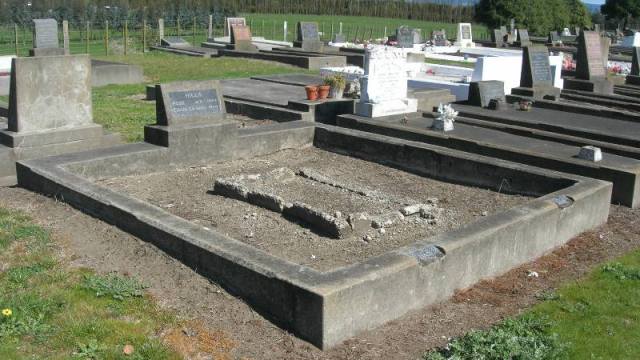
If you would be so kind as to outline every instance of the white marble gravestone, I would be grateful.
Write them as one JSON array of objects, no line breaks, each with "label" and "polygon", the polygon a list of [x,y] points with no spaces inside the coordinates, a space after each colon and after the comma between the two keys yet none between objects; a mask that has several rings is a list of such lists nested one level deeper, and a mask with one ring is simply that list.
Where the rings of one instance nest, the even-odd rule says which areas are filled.
[{"label": "white marble gravestone", "polygon": [[457,38],[455,46],[462,47],[475,47],[475,44],[473,43],[472,28],[470,23],[459,23],[458,26]]},{"label": "white marble gravestone", "polygon": [[364,76],[360,79],[361,87],[361,99],[356,105],[356,115],[368,117],[377,117],[408,113],[417,111],[417,100],[407,98],[406,54],[402,49],[393,47],[371,47],[366,50],[364,69]]}]

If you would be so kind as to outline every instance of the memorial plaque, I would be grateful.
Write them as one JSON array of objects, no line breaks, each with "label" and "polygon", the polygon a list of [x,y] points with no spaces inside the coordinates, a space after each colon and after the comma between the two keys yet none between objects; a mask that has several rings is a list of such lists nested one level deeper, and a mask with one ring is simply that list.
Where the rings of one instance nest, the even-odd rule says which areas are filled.
[{"label": "memorial plaque", "polygon": [[229,17],[225,19],[225,23],[224,34],[226,36],[231,36],[231,32],[233,24],[234,25],[239,25],[246,26],[246,19],[244,18],[239,18]]},{"label": "memorial plaque", "polygon": [[481,81],[477,82],[473,82],[470,84],[468,101],[470,105],[485,107],[488,107],[491,100],[494,99],[505,101],[504,83],[501,81]]},{"label": "memorial plaque", "polygon": [[467,24],[464,24],[460,27],[461,31],[461,38],[464,40],[470,40],[472,39],[471,30],[471,26]]},{"label": "memorial plaque", "polygon": [[170,47],[188,47],[192,45],[183,39],[183,38],[175,36],[168,36],[161,39],[161,46]]},{"label": "memorial plaque", "polygon": [[401,48],[413,48],[413,34],[412,29],[407,26],[400,26],[396,31],[396,36],[398,45],[397,46]]},{"label": "memorial plaque", "polygon": [[34,29],[34,48],[59,48],[58,31],[58,25],[56,19],[34,19],[33,21],[35,26]]},{"label": "memorial plaque", "polygon": [[158,100],[156,105],[157,119],[158,125],[163,125],[167,126],[203,123],[210,123],[216,120],[224,119],[225,113],[224,103],[222,99],[222,92],[219,81],[213,80],[207,81],[185,81],[158,85],[156,88],[156,96]]},{"label": "memorial plaque", "polygon": [[299,41],[307,41],[309,40],[314,41],[319,41],[320,39],[318,29],[318,24],[315,22],[298,22],[298,33]]},{"label": "memorial plaque", "polygon": [[636,76],[640,76],[640,47],[635,47],[633,48],[632,57],[632,64],[631,68],[630,75]]},{"label": "memorial plaque", "polygon": [[549,59],[548,49],[544,46],[523,47],[523,62],[520,87],[524,87],[553,86],[553,81]]},{"label": "memorial plaque", "polygon": [[603,64],[601,38],[599,33],[588,31],[584,31],[578,39],[578,51],[576,65],[576,78],[586,80],[590,80],[594,78],[603,78],[607,76]]}]

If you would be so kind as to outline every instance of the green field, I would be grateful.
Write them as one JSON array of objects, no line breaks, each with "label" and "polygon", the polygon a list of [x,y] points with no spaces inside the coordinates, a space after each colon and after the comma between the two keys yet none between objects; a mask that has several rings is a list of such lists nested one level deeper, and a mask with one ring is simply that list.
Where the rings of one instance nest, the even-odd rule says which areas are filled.
[{"label": "green field", "polygon": [[[343,32],[349,40],[368,38],[380,38],[384,36],[386,27],[387,34],[393,34],[398,26],[406,25],[423,30],[423,36],[429,36],[431,31],[444,28],[450,38],[455,38],[458,24],[429,22],[412,20],[370,17],[305,15],[260,14],[243,14],[251,28],[253,35],[275,40],[284,40],[284,20],[288,23],[286,40],[290,41],[294,40],[297,21],[317,21],[324,40],[331,40],[333,27],[333,33],[339,32],[339,23],[343,22]],[[107,51],[105,38],[107,34],[104,24],[91,24],[88,32],[85,26],[75,27],[70,25],[70,48],[72,53],[90,53],[94,55],[105,55]],[[146,39],[143,35],[141,23],[127,25],[128,53],[142,52],[144,38],[146,47],[158,43],[157,22],[147,24]],[[192,21],[180,24],[166,21],[165,26],[165,36],[182,36],[186,40],[196,45],[207,39],[207,24],[196,23],[195,29]],[[13,25],[0,25],[0,55],[16,54],[15,30]],[[108,50],[110,54],[120,54],[124,52],[124,27],[115,28],[111,26],[108,31],[109,43]],[[32,30],[26,27],[19,27],[17,53],[25,57],[32,46]],[[485,39],[490,36],[485,25],[474,24],[473,28],[474,38]],[[214,36],[222,36],[222,24],[215,24]]]}]

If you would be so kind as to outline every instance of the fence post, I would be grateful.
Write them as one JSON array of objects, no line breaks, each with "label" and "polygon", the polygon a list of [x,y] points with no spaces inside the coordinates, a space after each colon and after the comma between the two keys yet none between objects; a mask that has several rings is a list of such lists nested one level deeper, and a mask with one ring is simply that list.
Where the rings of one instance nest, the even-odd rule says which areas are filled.
[{"label": "fence post", "polygon": [[85,41],[86,39],[85,46],[85,51],[88,55],[89,54],[89,50],[90,32],[90,23],[88,20],[86,23],[86,28]]},{"label": "fence post", "polygon": [[14,34],[15,48],[15,52],[16,56],[19,56],[19,47],[18,40],[19,42],[18,35],[18,25],[14,23]]},{"label": "fence post", "polygon": [[181,33],[180,19],[178,16],[177,21],[177,36],[179,37]]},{"label": "fence post", "polygon": [[209,39],[213,39],[214,35],[213,34],[213,15],[209,15],[208,20],[208,28],[207,41],[209,41]]},{"label": "fence post", "polygon": [[126,57],[128,50],[128,20],[125,20],[124,27],[123,35],[124,39],[124,54]]},{"label": "fence post", "polygon": [[143,27],[142,32],[143,30],[142,37],[143,35],[142,42],[142,53],[144,54],[146,49],[147,37],[147,23],[145,18],[143,21]]},{"label": "fence post", "polygon": [[105,20],[105,33],[104,38],[105,44],[105,55],[108,56],[109,54],[109,24],[108,20]]},{"label": "fence post", "polygon": [[158,21],[158,29],[159,43],[161,43],[164,37],[164,20],[163,18],[159,18]]},{"label": "fence post", "polygon": [[283,41],[285,42],[287,41],[288,25],[287,21],[284,21],[283,26]]},{"label": "fence post", "polygon": [[195,45],[197,41],[196,40],[196,21],[197,21],[196,17],[193,17],[192,31],[193,35],[193,44]]}]

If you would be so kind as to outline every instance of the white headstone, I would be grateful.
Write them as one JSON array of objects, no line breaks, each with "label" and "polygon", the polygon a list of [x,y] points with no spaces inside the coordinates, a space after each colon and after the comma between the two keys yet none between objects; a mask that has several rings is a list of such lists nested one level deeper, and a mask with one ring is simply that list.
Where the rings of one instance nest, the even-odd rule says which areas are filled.
[{"label": "white headstone", "polygon": [[472,28],[470,23],[459,23],[458,25],[457,40],[454,46],[463,47],[475,47],[475,44],[473,43]]},{"label": "white headstone", "polygon": [[417,111],[417,100],[407,98],[406,54],[402,49],[394,47],[373,46],[366,49],[364,69],[364,76],[360,79],[361,87],[361,99],[356,105],[356,113],[361,116],[376,117],[408,113]]}]

